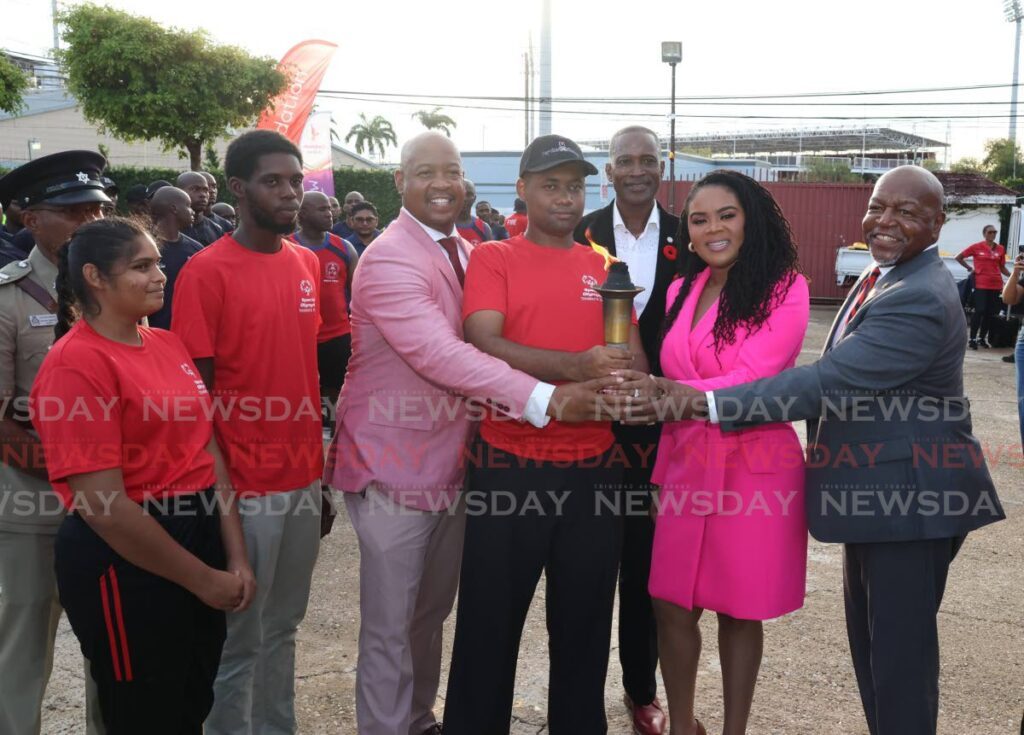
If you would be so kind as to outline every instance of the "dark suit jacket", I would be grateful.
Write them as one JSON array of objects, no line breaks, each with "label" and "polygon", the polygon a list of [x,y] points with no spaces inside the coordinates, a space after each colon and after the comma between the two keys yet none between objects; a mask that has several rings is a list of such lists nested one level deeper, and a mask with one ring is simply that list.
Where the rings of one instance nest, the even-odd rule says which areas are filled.
[{"label": "dark suit jacket", "polygon": [[[656,203],[659,213],[659,243],[654,285],[645,309],[639,320],[639,330],[644,349],[653,373],[660,376],[660,333],[666,310],[666,292],[677,271],[678,253],[676,244],[679,219],[666,211]],[[588,228],[594,242],[608,249],[612,255],[616,254],[613,226],[613,208],[616,202],[612,201],[608,206],[590,213],[582,219],[574,232],[576,242],[587,244],[586,232]],[[676,249],[676,258],[671,258],[665,254],[667,244]]]},{"label": "dark suit jacket", "polygon": [[[807,522],[812,535],[820,541],[854,543],[907,541],[955,537],[1004,517],[979,441],[973,435],[969,403],[963,392],[963,363],[967,339],[966,326],[955,283],[934,248],[899,265],[886,275],[863,304],[833,347],[831,343],[847,305],[839,312],[819,361],[785,371],[777,376],[713,392],[723,431],[731,431],[766,422],[807,420],[810,447],[806,489]],[[858,294],[859,281],[848,297],[848,302]]]},{"label": "dark suit jacket", "polygon": [[[673,259],[666,255],[666,246],[676,247],[679,220],[656,203],[659,213],[659,240],[654,285],[645,308],[639,319],[639,331],[651,372],[656,375],[662,375],[660,364],[660,334],[666,310],[666,292],[677,271],[678,249]],[[649,480],[656,454],[646,450],[651,446],[657,446],[662,426],[631,426],[615,423],[613,429],[619,443],[624,446],[629,464],[626,475],[626,484],[645,485]],[[612,255],[616,254],[613,226],[613,208],[616,202],[612,201],[608,206],[590,213],[582,219],[574,232],[574,240],[587,245],[587,229],[593,242],[608,249]]]}]

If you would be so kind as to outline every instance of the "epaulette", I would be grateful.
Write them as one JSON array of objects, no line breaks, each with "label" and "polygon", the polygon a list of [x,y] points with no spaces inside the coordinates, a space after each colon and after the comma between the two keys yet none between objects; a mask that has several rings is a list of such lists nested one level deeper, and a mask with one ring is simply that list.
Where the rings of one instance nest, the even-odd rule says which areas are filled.
[{"label": "epaulette", "polygon": [[31,273],[32,269],[31,263],[27,260],[13,261],[0,269],[0,286],[15,283]]}]

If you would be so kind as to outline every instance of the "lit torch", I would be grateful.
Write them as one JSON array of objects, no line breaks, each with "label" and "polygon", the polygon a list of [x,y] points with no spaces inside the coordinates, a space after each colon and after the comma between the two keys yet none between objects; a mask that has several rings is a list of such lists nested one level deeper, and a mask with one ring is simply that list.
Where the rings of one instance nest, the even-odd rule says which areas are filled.
[{"label": "lit torch", "polygon": [[631,280],[627,264],[612,256],[607,249],[593,241],[589,227],[584,234],[593,250],[605,258],[605,269],[609,272],[604,284],[594,289],[602,296],[605,338],[607,346],[628,349],[629,337],[632,323],[633,299],[645,288],[635,286]]}]

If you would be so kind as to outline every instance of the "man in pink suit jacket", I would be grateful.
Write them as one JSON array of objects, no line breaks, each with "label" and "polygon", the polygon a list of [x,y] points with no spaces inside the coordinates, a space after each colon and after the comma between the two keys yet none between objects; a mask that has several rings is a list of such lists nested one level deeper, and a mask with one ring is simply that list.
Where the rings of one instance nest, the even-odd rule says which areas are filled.
[{"label": "man in pink suit jacket", "polygon": [[497,408],[511,417],[541,426],[557,411],[562,420],[594,419],[598,392],[609,380],[555,387],[517,371],[463,341],[461,305],[464,273],[472,247],[454,229],[465,195],[461,157],[448,137],[426,132],[405,144],[395,181],[404,205],[398,218],[366,250],[355,273],[352,294],[352,356],[338,406],[336,435],[330,449],[324,483],[344,491],[347,510],[360,542],[360,631],[356,689],[358,730],[361,735],[416,735],[441,732],[432,711],[439,679],[443,622],[451,611],[457,587],[464,530],[464,504],[457,499],[464,477],[465,450],[483,410],[467,403],[466,396]]}]

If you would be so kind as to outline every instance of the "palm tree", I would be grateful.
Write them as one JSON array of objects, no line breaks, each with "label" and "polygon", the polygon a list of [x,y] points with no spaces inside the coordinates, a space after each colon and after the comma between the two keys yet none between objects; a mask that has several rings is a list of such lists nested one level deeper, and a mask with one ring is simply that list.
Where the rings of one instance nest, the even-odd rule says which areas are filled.
[{"label": "palm tree", "polygon": [[457,126],[456,122],[449,116],[440,112],[442,107],[435,107],[431,110],[422,110],[413,114],[412,117],[418,119],[423,126],[431,130],[435,129],[439,130],[449,137],[451,137],[451,129]]},{"label": "palm tree", "polygon": [[367,152],[373,156],[376,152],[382,160],[389,145],[397,146],[397,139],[393,129],[391,123],[381,116],[375,116],[372,120],[368,120],[365,114],[359,113],[360,122],[353,126],[345,137],[346,144],[355,137],[355,151],[360,154]]}]

